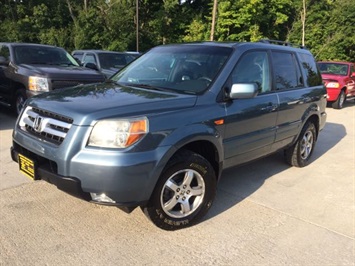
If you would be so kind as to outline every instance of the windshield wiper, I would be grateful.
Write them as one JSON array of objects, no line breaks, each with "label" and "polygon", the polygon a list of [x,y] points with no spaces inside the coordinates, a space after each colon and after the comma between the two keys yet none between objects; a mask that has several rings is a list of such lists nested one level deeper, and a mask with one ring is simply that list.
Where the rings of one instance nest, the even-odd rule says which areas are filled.
[{"label": "windshield wiper", "polygon": [[138,83],[136,84],[129,84],[129,85],[134,87],[145,88],[155,90],[162,90],[158,88],[159,87],[148,85],[150,84]]},{"label": "windshield wiper", "polygon": [[60,63],[44,62],[28,62],[30,63],[26,63],[24,64],[39,65],[56,65],[60,66],[60,65],[64,66],[62,65],[67,66],[75,66],[74,64],[66,63]]}]

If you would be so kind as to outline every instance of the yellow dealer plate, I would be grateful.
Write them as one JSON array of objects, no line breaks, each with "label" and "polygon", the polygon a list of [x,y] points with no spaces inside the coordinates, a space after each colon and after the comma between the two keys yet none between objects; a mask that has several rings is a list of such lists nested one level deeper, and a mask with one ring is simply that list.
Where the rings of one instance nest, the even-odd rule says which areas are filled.
[{"label": "yellow dealer plate", "polygon": [[18,157],[19,166],[20,172],[21,172],[31,179],[34,180],[35,180],[35,162],[32,160],[21,154],[19,154]]}]

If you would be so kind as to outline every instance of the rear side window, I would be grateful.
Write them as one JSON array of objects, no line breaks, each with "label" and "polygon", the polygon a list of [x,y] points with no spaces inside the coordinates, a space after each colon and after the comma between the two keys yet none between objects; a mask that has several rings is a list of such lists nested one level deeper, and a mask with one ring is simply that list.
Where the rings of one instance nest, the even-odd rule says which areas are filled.
[{"label": "rear side window", "polygon": [[274,77],[276,89],[279,90],[295,89],[296,88],[303,87],[303,83],[301,74],[299,66],[295,57],[293,53],[272,51],[272,61],[274,73]]},{"label": "rear side window", "polygon": [[322,84],[322,80],[320,72],[318,71],[317,64],[313,57],[310,55],[301,53],[299,55],[303,69],[306,75],[306,84],[311,87],[314,86],[318,86]]}]

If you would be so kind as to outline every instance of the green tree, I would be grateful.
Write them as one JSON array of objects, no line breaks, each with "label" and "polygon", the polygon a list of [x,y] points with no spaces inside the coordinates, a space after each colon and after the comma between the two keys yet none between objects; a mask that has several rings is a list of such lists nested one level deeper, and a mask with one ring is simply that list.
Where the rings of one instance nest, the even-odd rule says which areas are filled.
[{"label": "green tree", "polygon": [[[314,54],[318,60],[340,60],[355,61],[355,38],[353,28],[355,24],[355,18],[353,15],[355,11],[355,7],[352,0],[340,0],[336,1],[326,0],[317,0],[319,1],[309,0],[305,2],[307,11],[305,29],[305,44]],[[289,31],[288,38],[291,42],[300,43],[302,31],[301,28],[301,17],[297,16],[295,19],[292,30]],[[299,14],[301,6],[297,6],[298,11],[297,14]]]}]

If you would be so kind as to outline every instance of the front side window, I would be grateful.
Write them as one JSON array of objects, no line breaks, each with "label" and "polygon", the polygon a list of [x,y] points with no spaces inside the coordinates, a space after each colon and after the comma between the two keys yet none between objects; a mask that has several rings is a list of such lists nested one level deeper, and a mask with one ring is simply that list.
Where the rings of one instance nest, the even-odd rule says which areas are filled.
[{"label": "front side window", "polygon": [[9,60],[10,55],[9,48],[7,46],[3,45],[4,46],[0,46],[0,56],[1,56],[5,58],[5,60]]},{"label": "front side window", "polygon": [[354,65],[351,65],[350,68],[350,75],[354,73],[355,73],[355,69]]},{"label": "front side window", "polygon": [[271,84],[269,62],[268,55],[266,51],[252,51],[244,54],[238,62],[232,73],[232,80],[233,84],[238,83],[256,83],[258,87],[259,93],[267,92],[271,91]]},{"label": "front side window", "polygon": [[276,90],[283,90],[292,89],[300,87],[303,87],[303,83],[301,74],[300,69],[297,63],[297,61],[293,53],[273,51],[272,54],[272,60]]}]

